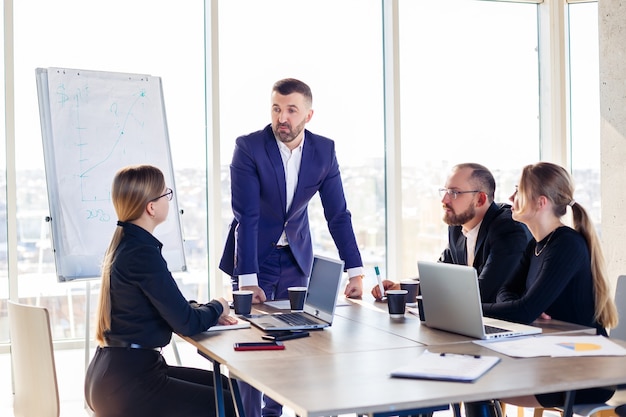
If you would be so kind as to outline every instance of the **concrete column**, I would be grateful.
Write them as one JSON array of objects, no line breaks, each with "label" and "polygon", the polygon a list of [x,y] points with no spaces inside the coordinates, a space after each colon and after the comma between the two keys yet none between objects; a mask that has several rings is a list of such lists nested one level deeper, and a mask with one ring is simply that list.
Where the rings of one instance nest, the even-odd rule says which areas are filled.
[{"label": "concrete column", "polygon": [[598,0],[599,36],[601,143],[601,151],[602,241],[608,267],[609,277],[614,283],[618,275],[626,274],[626,2],[618,0]]}]

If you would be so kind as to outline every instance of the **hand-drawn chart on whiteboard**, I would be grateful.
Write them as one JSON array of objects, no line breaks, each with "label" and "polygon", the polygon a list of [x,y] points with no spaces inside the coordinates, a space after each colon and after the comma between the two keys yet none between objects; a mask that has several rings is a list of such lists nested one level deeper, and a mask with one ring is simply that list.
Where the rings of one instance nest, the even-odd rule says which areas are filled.
[{"label": "hand-drawn chart on whiteboard", "polygon": [[[175,190],[168,132],[160,77],[145,75],[57,68],[37,68],[36,72],[53,244],[58,281],[99,277],[101,262],[118,220],[110,198],[111,184],[116,171],[127,165],[150,164],[163,170],[167,186]],[[171,271],[182,271],[186,269],[178,205],[175,192],[167,221],[155,228],[155,235],[163,244],[163,254]]]}]

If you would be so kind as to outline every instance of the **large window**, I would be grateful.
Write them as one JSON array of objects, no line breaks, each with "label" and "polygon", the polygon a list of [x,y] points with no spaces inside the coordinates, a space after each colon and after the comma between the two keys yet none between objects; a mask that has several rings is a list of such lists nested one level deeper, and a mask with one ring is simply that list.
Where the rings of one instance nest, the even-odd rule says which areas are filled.
[{"label": "large window", "polygon": [[[312,88],[314,115],[307,127],[310,131],[334,139],[349,209],[369,280],[367,286],[374,281],[374,265],[385,263],[385,243],[383,163],[384,159],[382,52],[382,31],[381,2],[377,0],[309,0],[295,2],[291,0],[227,0],[219,3],[220,40],[221,142],[224,185],[224,198],[229,199],[228,171],[236,137],[264,128],[270,121],[270,96],[273,83],[281,78],[294,77],[306,82]],[[328,231],[319,200],[315,198],[309,210],[315,253],[337,257],[337,251]],[[232,217],[230,202],[223,205],[224,232]]]},{"label": "large window", "polygon": [[570,87],[571,168],[576,185],[575,197],[589,213],[599,232],[601,223],[600,168],[600,115],[599,92],[598,6],[596,2],[569,5]]},{"label": "large window", "polygon": [[[6,137],[4,133],[6,131],[5,120],[5,101],[0,99],[0,128],[2,133],[0,136],[0,344],[8,342],[8,329],[7,310],[5,300],[9,298],[8,271],[8,265],[7,206],[7,178]],[[5,97],[5,86],[3,82],[0,88],[1,97]],[[4,80],[5,72],[4,65],[0,69],[0,75]],[[0,42],[0,49],[4,57],[4,42]],[[4,26],[1,22],[2,33],[4,33]],[[0,35],[0,39],[4,38]]]},{"label": "large window", "polygon": [[[206,298],[206,230],[204,80],[204,3],[200,0],[178,2],[145,0],[93,2],[77,0],[34,0],[26,2],[14,2],[15,52],[16,140],[18,244],[18,295],[19,301],[44,305],[50,309],[54,339],[83,338],[85,333],[86,285],[93,285],[91,311],[96,311],[98,279],[87,282],[57,283],[48,224],[43,220],[49,213],[34,69],[38,67],[57,67],[148,74],[162,77],[165,102],[179,205],[184,211],[183,224],[188,273],[176,275],[182,289],[190,298],[201,299]],[[7,335],[3,332],[0,339],[7,340]]]},{"label": "large window", "polygon": [[[392,202],[385,194],[385,139],[384,98],[383,25],[382,0],[222,0],[218,3],[220,138],[210,138],[220,142],[221,193],[209,197],[221,199],[222,209],[217,221],[224,232],[232,217],[229,198],[229,165],[236,137],[262,128],[270,122],[270,93],[273,82],[284,77],[298,77],[312,86],[315,114],[307,129],[334,139],[349,207],[366,268],[365,291],[375,282],[373,265],[379,265],[385,275],[388,236],[402,236],[399,276],[387,277],[396,280],[415,275],[417,259],[436,260],[447,242],[438,190],[454,163],[473,161],[485,164],[497,176],[497,202],[506,202],[522,166],[540,159],[537,7],[528,3],[456,0],[423,1],[399,0],[401,198]],[[217,235],[215,241],[207,242],[206,172],[216,168],[207,166],[205,104],[205,1],[135,0],[131,1],[33,0],[14,1],[17,200],[18,248],[17,276],[19,300],[46,305],[51,311],[55,340],[85,336],[86,289],[93,289],[91,307],[95,310],[98,281],[57,283],[48,226],[44,220],[48,210],[35,77],[36,67],[57,67],[150,74],[162,77],[179,206],[184,210],[182,221],[189,272],[175,275],[188,298],[207,299],[207,247],[222,247],[225,235]],[[576,198],[599,220],[599,141],[597,39],[597,3],[570,5],[571,148],[572,166],[578,185]],[[5,193],[0,192],[0,342],[8,340],[4,302],[8,297]],[[337,257],[318,199],[314,199],[310,211],[316,253]],[[386,212],[402,206],[398,230],[387,230]],[[0,188],[5,188],[5,155],[0,151]],[[227,290],[228,277],[222,276],[218,285]]]},{"label": "large window", "polygon": [[489,168],[496,178],[496,202],[507,202],[523,165],[539,160],[537,20],[537,5],[474,1],[417,2],[410,0],[400,0],[400,52],[402,177],[402,230],[403,234],[402,278],[417,274],[416,260],[436,260],[447,243],[446,225],[442,221],[441,199],[436,190],[443,185],[451,167],[457,163],[478,162]]}]

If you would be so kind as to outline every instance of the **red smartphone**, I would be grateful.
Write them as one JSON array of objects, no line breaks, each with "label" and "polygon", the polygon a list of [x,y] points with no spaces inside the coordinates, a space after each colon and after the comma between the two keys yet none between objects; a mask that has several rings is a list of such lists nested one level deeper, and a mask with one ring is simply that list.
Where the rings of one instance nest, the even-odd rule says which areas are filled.
[{"label": "red smartphone", "polygon": [[267,350],[284,350],[285,348],[284,344],[280,341],[274,341],[270,342],[254,342],[234,343],[234,350],[239,351]]}]

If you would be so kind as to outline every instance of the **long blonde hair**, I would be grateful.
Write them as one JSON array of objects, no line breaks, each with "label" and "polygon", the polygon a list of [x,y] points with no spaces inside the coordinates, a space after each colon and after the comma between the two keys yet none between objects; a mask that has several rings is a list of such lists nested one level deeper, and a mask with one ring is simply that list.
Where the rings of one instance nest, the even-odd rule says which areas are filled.
[{"label": "long blonde hair", "polygon": [[573,228],[585,238],[590,253],[591,267],[594,288],[595,316],[596,321],[606,328],[616,327],[618,320],[617,310],[608,283],[605,260],[597,233],[585,209],[573,199],[574,185],[570,175],[563,167],[549,162],[541,162],[536,164],[524,167],[518,187],[518,200],[520,204],[520,214],[529,208],[528,201],[534,201],[543,195],[553,203],[553,214],[560,218],[567,214],[567,207],[570,206],[572,211]]},{"label": "long blonde hair", "polygon": [[[148,165],[135,165],[120,169],[115,175],[112,186],[111,193],[112,200],[119,222],[131,222],[139,218],[143,213],[148,202],[160,194],[166,186],[163,174],[158,168]],[[110,278],[112,265],[115,260],[117,248],[123,236],[123,228],[118,225],[115,230],[103,260],[101,271],[101,286],[97,313],[96,340],[100,345],[104,345],[106,332],[110,330],[111,322],[111,311]]]}]

